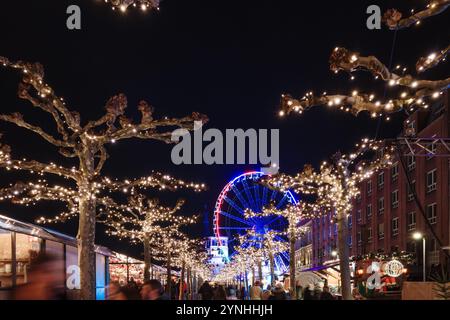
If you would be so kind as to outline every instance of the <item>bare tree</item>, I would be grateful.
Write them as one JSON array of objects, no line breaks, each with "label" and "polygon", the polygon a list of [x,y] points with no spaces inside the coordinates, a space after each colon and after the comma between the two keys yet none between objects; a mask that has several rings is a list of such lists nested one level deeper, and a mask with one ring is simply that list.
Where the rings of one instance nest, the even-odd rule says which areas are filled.
[{"label": "bare tree", "polygon": [[[55,94],[53,90],[44,80],[44,69],[39,63],[11,62],[4,57],[0,57],[0,65],[20,72],[22,76],[18,93],[19,97],[30,102],[32,106],[49,114],[57,129],[57,136],[51,135],[44,130],[46,124],[39,126],[27,122],[19,112],[8,115],[0,115],[0,119],[26,129],[36,134],[49,143],[58,148],[59,154],[75,162],[72,166],[60,165],[24,159],[20,160],[12,158],[10,148],[5,145],[1,145],[0,166],[10,170],[23,170],[40,174],[46,174],[63,177],[74,182],[76,186],[74,189],[76,196],[70,201],[77,206],[77,211],[72,211],[71,214],[78,214],[78,233],[77,238],[78,244],[81,290],[80,299],[95,299],[95,254],[94,250],[97,195],[104,188],[112,186],[127,186],[131,182],[127,181],[120,183],[101,176],[103,167],[108,157],[106,146],[121,140],[133,138],[164,141],[162,142],[171,143],[171,133],[173,128],[184,128],[192,130],[195,120],[206,121],[206,117],[195,112],[190,116],[178,119],[174,118],[154,119],[152,107],[144,101],[140,102],[138,108],[141,114],[141,119],[139,123],[135,123],[124,115],[127,107],[127,98],[122,93],[108,100],[105,107],[106,113],[98,119],[82,124],[80,114],[69,109],[63,99]],[[144,186],[156,182],[151,177],[134,180],[132,186]],[[67,199],[67,194],[61,194],[63,201]]]}]

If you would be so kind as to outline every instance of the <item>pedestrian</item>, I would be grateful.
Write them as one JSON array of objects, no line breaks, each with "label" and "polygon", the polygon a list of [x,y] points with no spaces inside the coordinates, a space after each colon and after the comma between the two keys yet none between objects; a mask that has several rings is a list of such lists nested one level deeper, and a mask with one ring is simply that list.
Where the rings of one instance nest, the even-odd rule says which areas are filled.
[{"label": "pedestrian", "polygon": [[253,300],[262,300],[262,294],[263,292],[260,286],[260,282],[258,281],[256,281],[254,285],[250,289],[249,295],[250,293],[250,299]]},{"label": "pedestrian", "polygon": [[241,300],[246,300],[247,296],[247,292],[245,286],[242,286],[240,290],[240,295],[239,295]]},{"label": "pedestrian", "polygon": [[122,289],[119,282],[115,281],[112,281],[108,286],[106,292],[106,299],[109,300],[126,300],[126,297],[122,290]]},{"label": "pedestrian", "polygon": [[213,290],[208,281],[205,281],[201,286],[199,289],[198,293],[201,295],[202,300],[212,300],[213,298]]},{"label": "pedestrian", "polygon": [[352,296],[354,300],[365,300],[364,296],[362,296],[358,288],[359,287],[354,287],[356,288],[353,288],[352,292]]},{"label": "pedestrian", "polygon": [[238,300],[237,295],[236,297],[237,292],[235,288],[231,287],[229,290],[229,292],[226,300]]},{"label": "pedestrian", "polygon": [[324,286],[323,289],[323,290],[320,295],[320,300],[334,300],[334,298],[332,294],[331,295],[330,290],[328,286]]},{"label": "pedestrian", "polygon": [[262,300],[269,300],[269,299],[272,295],[272,288],[270,284],[266,287],[266,290],[264,290],[262,296]]},{"label": "pedestrian", "polygon": [[150,280],[145,282],[144,283],[140,293],[143,301],[144,300],[169,300],[167,296],[163,293],[163,287],[161,283],[157,280]]},{"label": "pedestrian", "polygon": [[31,264],[28,271],[28,282],[17,287],[12,293],[14,300],[66,300],[67,298],[64,285],[64,273],[63,262],[60,257],[47,254],[41,254],[31,260]]},{"label": "pedestrian", "polygon": [[277,283],[275,287],[269,300],[289,300],[286,291],[285,291],[283,283]]},{"label": "pedestrian", "polygon": [[303,295],[303,299],[306,300],[314,300],[313,291],[314,286],[311,284],[309,284],[309,285],[305,287]]},{"label": "pedestrian", "polygon": [[227,295],[225,289],[223,285],[218,285],[215,289],[213,295],[213,300],[227,300]]}]

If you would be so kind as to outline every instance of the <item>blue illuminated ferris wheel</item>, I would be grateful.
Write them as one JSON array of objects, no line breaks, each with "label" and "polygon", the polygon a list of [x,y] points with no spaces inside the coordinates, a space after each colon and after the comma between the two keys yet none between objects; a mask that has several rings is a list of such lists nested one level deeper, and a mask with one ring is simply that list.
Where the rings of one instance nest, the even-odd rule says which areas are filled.
[{"label": "blue illuminated ferris wheel", "polygon": [[[254,229],[257,234],[263,234],[271,230],[278,231],[282,231],[286,229],[287,223],[286,219],[280,216],[255,217],[246,219],[243,212],[248,208],[255,212],[261,212],[264,206],[274,203],[277,209],[281,209],[290,203],[295,205],[296,201],[291,191],[283,192],[270,189],[258,183],[258,179],[265,175],[264,173],[255,171],[242,174],[229,182],[223,189],[216,202],[214,216],[214,233],[219,242],[221,238],[225,236],[229,238],[230,253],[233,254],[233,243],[239,235],[245,234],[247,230]],[[281,253],[275,257],[275,268],[279,274],[284,272],[288,269],[289,255],[286,253]],[[279,235],[278,240],[283,241],[287,241]]]}]

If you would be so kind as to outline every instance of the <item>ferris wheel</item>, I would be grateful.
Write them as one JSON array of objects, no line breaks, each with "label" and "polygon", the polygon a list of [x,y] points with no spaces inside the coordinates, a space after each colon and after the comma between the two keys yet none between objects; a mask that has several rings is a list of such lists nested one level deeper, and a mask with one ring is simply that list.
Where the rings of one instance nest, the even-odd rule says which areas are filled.
[{"label": "ferris wheel", "polygon": [[[286,219],[280,216],[255,217],[246,219],[244,215],[245,209],[250,209],[254,212],[261,212],[263,207],[272,203],[280,210],[289,203],[296,204],[296,200],[290,191],[282,192],[270,189],[256,182],[266,174],[255,171],[242,174],[230,181],[222,190],[216,202],[214,214],[214,232],[219,244],[223,236],[228,237],[229,250],[233,256],[233,242],[235,242],[238,235],[244,234],[251,229],[255,230],[257,234],[263,234],[270,230],[277,231],[281,231],[285,230],[287,223]],[[275,270],[280,274],[284,272],[288,269],[289,255],[286,253],[282,253],[275,256]],[[279,241],[287,241],[281,236],[277,236]]]}]

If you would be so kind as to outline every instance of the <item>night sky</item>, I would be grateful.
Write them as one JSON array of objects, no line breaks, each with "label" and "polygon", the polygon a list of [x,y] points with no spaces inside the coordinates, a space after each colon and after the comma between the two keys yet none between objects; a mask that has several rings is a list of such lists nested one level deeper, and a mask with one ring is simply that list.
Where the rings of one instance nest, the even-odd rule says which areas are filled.
[{"label": "night sky", "polygon": [[[143,13],[138,10],[129,10],[125,15],[111,10],[109,4],[94,0],[41,0],[37,1],[9,1],[0,7],[0,54],[12,60],[39,61],[45,66],[47,82],[66,100],[70,108],[80,112],[84,121],[100,118],[104,112],[103,106],[109,97],[122,92],[129,97],[128,115],[138,120],[137,103],[143,98],[155,106],[157,116],[185,116],[196,110],[210,117],[207,127],[221,129],[232,128],[279,128],[281,136],[281,170],[293,174],[307,163],[317,165],[338,150],[346,151],[362,137],[375,137],[379,121],[370,119],[368,115],[353,116],[319,108],[311,110],[302,116],[294,115],[284,119],[277,118],[279,96],[286,92],[300,97],[308,90],[348,93],[354,90],[377,93],[378,98],[390,93],[381,81],[374,81],[369,74],[357,74],[357,79],[351,82],[346,74],[333,75],[328,69],[328,57],[334,46],[342,46],[366,55],[374,55],[388,65],[392,53],[392,65],[400,64],[414,67],[416,59],[446,46],[450,37],[448,12],[424,21],[421,26],[399,31],[392,52],[394,32],[386,29],[370,31],[366,27],[366,7],[371,4],[379,4],[383,11],[393,6],[407,13],[414,3],[416,10],[426,1],[321,1],[253,0],[249,1],[187,0],[162,0],[160,12]],[[260,167],[242,166],[172,165],[170,158],[171,145],[150,141],[126,140],[108,148],[111,157],[104,168],[105,175],[121,178],[147,175],[152,170],[167,172],[184,179],[206,182],[210,190],[201,194],[164,195],[173,204],[177,197],[189,197],[184,214],[207,211],[211,214],[218,194],[225,184],[237,174]],[[1,69],[0,74],[0,100],[2,113],[21,111],[27,120],[53,132],[53,124],[48,118],[17,97],[18,74]],[[0,131],[4,133],[3,141],[13,146],[13,156],[32,158],[42,161],[59,161],[56,150],[32,134],[0,122]],[[31,222],[37,217],[58,212],[58,205],[47,203],[29,209],[0,203],[0,214]],[[66,7],[76,3],[82,8],[82,31],[69,31],[66,27]],[[399,113],[391,122],[380,124],[378,137],[392,137],[399,133],[404,115]],[[118,244],[116,240],[105,237],[100,226],[96,241],[118,251],[128,251],[139,257],[139,248],[129,249],[126,243]],[[448,65],[428,72],[424,76],[434,80],[448,74]],[[66,225],[55,225],[50,228],[76,235],[76,221]],[[21,175],[2,172],[1,177],[3,186]],[[202,235],[201,226],[191,231],[192,235]]]}]

